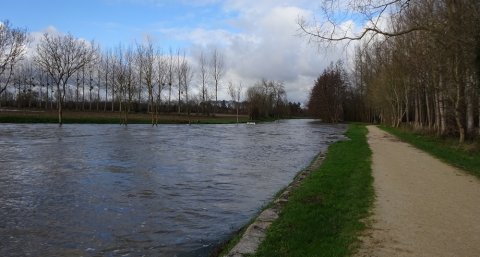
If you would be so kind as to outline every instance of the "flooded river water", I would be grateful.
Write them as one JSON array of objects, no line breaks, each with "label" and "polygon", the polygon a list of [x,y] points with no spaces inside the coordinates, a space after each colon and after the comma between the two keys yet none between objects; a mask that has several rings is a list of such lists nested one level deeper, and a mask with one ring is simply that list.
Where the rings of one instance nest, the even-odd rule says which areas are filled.
[{"label": "flooded river water", "polygon": [[306,166],[318,152],[326,150],[328,144],[341,137],[345,127],[315,123],[310,120],[287,120],[282,122],[251,125],[163,125],[156,127],[145,125],[130,125],[126,128],[116,125],[65,125],[61,128],[53,124],[0,124],[0,256],[208,256],[212,249],[250,220],[277,192],[291,181],[297,172]]}]

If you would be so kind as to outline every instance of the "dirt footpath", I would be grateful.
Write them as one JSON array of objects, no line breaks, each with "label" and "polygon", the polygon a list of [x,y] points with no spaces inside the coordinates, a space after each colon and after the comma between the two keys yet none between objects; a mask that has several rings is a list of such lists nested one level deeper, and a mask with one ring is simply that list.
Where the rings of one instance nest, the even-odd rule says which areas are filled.
[{"label": "dirt footpath", "polygon": [[480,257],[480,180],[446,164],[407,144],[399,141],[392,136],[373,126],[369,126],[368,140],[373,153],[373,161],[372,165],[376,198],[373,211],[371,227],[361,239],[363,244],[356,256],[425,256]]}]

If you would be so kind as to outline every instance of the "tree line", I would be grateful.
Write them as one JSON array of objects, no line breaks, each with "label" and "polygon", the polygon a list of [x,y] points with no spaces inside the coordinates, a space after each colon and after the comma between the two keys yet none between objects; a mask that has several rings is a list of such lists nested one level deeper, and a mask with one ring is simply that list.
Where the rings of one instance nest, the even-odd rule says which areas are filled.
[{"label": "tree line", "polygon": [[[122,112],[122,124],[128,124],[128,114],[132,112],[150,113],[152,126],[158,124],[158,118],[161,112],[180,113],[188,115],[192,113],[207,115],[223,112],[246,114],[255,119],[287,116],[291,110],[299,111],[289,106],[282,83],[271,81],[264,91],[252,92],[259,85],[253,85],[248,91],[246,99],[242,102],[243,90],[242,83],[229,81],[228,89],[231,101],[219,100],[218,95],[223,86],[223,81],[226,70],[224,55],[219,49],[215,48],[210,51],[201,50],[195,61],[182,50],[164,52],[149,40],[132,46],[119,46],[113,49],[102,49],[98,44],[76,38],[70,34],[59,34],[45,33],[27,57],[26,50],[31,41],[26,30],[12,26],[7,20],[0,24],[0,106],[58,109],[59,124],[62,124],[62,114],[64,109],[86,111]],[[260,106],[255,101],[260,98],[265,99]],[[198,64],[194,68],[193,61]]]},{"label": "tree line", "polygon": [[[342,107],[341,119],[329,119],[335,121],[344,119],[371,122],[381,122],[396,127],[406,124],[416,129],[430,131],[440,136],[457,136],[460,142],[478,137],[480,132],[480,2],[472,0],[431,0],[403,1],[397,0],[378,5],[360,0],[366,13],[390,8],[386,26],[381,27],[375,23],[366,28],[364,32],[357,37],[336,37],[326,34],[317,34],[312,36],[330,43],[336,40],[359,40],[353,59],[353,66],[348,79],[343,79],[343,70],[331,66],[319,77],[311,94],[316,99],[309,101],[314,105],[317,100],[331,107],[337,106],[329,115]],[[323,91],[326,99],[318,98],[318,91]],[[341,92],[340,97],[342,104],[338,104],[336,92]],[[326,83],[335,89],[324,89]],[[302,22],[303,28],[311,32]],[[333,106],[327,101],[334,101]]]}]

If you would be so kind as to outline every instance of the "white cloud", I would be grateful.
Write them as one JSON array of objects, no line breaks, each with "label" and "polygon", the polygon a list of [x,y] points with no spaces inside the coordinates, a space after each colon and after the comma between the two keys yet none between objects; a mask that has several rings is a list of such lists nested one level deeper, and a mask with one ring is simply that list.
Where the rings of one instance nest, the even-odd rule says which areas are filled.
[{"label": "white cloud", "polygon": [[[63,35],[67,34],[63,32],[58,30],[55,26],[51,25],[41,31],[31,32],[28,35],[29,42],[26,47],[26,57],[29,58],[33,57],[35,53],[38,44],[42,39],[44,35],[44,34],[55,35],[55,36],[59,35]],[[81,38],[78,39],[82,41],[83,41],[88,45],[89,45],[93,42],[87,39]]]},{"label": "white cloud", "polygon": [[28,34],[29,40],[29,42],[26,47],[26,57],[29,58],[33,57],[35,53],[35,50],[37,45],[40,41],[45,33],[52,34],[52,35],[63,34],[55,27],[51,25],[40,31],[32,32]]},{"label": "white cloud", "polygon": [[288,97],[291,101],[304,102],[307,98],[311,87],[315,79],[329,63],[343,57],[343,51],[342,47],[329,49],[328,53],[320,52],[316,45],[308,44],[305,38],[299,36],[297,23],[298,16],[311,17],[312,13],[306,9],[291,5],[286,1],[282,4],[278,4],[278,1],[262,1],[258,3],[251,1],[239,1],[231,0],[224,5],[224,9],[229,12],[238,12],[237,16],[228,22],[237,30],[235,32],[224,30],[210,30],[198,28],[182,32],[183,37],[193,43],[191,52],[195,52],[198,47],[219,46],[225,54],[228,71],[223,80],[224,87],[221,96],[227,98],[226,87],[228,81],[242,81],[245,86],[249,86],[263,78],[275,80],[283,82],[286,88]]},{"label": "white cloud", "polygon": [[[225,1],[209,0],[185,1],[181,4],[199,6],[215,4],[220,4],[225,18],[216,24],[209,24],[209,26],[195,25],[182,25],[178,27],[166,27],[165,23],[158,23],[147,31],[142,30],[142,35],[151,33],[154,38],[174,40],[185,42],[191,47],[187,51],[194,66],[199,49],[211,49],[216,46],[224,53],[227,71],[222,81],[222,86],[219,99],[229,99],[227,92],[227,86],[229,81],[236,83],[242,81],[243,87],[248,87],[263,78],[283,82],[285,86],[289,100],[299,102],[305,102],[315,79],[329,63],[343,57],[347,51],[340,46],[331,48],[327,51],[319,50],[317,45],[308,43],[306,38],[299,36],[299,29],[296,21],[300,16],[310,19],[315,15],[309,10],[315,10],[317,4],[304,0],[267,0],[263,1],[253,0],[229,0]],[[132,1],[150,4],[161,4],[163,1],[151,0],[110,0],[114,1]],[[34,38],[39,38],[44,32],[31,33]],[[343,26],[355,26],[354,21],[347,21]],[[46,30],[59,33],[54,27],[50,27]],[[114,27],[118,24],[109,24]],[[169,48],[168,44],[162,47]]]}]

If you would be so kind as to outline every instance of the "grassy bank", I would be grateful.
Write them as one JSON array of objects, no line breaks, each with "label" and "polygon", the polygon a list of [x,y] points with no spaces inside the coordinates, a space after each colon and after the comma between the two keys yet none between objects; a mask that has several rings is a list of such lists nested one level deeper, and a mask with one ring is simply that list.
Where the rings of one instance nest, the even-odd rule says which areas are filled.
[{"label": "grassy bank", "polygon": [[[120,112],[85,112],[65,111],[63,117],[63,123],[68,124],[120,124],[122,115]],[[36,112],[32,111],[2,111],[0,114],[0,123],[58,123],[58,115],[56,111],[40,111]],[[169,114],[163,113],[159,115],[159,124],[186,124],[190,123],[205,124],[227,124],[236,123],[236,116],[232,115],[218,115],[214,116],[192,115],[189,118],[187,115]],[[129,124],[151,124],[151,115],[143,113],[132,113],[128,115]],[[246,122],[249,118],[246,116],[240,116],[239,122]]]},{"label": "grassy bank", "polygon": [[367,129],[362,125],[351,124],[346,134],[351,140],[336,143],[329,147],[327,156],[320,168],[312,173],[298,189],[294,191],[289,201],[285,206],[280,216],[272,225],[268,231],[266,239],[260,246],[255,256],[349,256],[355,247],[358,234],[366,226],[361,220],[367,217],[374,198],[371,171],[371,153],[366,140]]},{"label": "grassy bank", "polygon": [[449,164],[469,172],[474,175],[480,178],[480,152],[478,142],[474,143],[468,143],[461,145],[457,142],[457,139],[444,139],[429,135],[417,133],[410,130],[380,126],[380,128],[396,136],[402,140],[428,153]]}]

